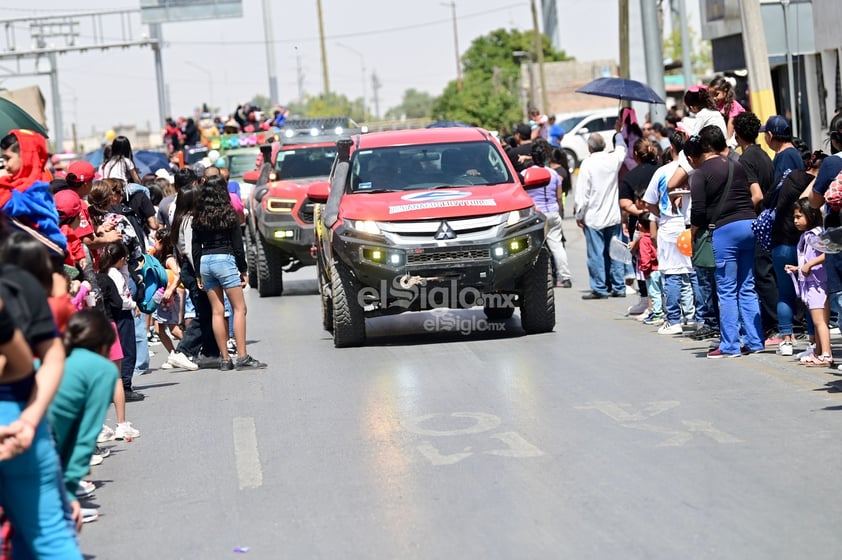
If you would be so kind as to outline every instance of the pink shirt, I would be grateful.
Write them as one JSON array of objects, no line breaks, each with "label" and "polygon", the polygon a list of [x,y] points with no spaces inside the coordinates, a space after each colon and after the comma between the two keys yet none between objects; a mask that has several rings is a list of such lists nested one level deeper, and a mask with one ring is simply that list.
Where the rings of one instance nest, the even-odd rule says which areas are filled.
[{"label": "pink shirt", "polygon": [[[742,113],[745,112],[745,109],[738,101],[734,100],[731,105],[731,109],[729,113],[728,118],[733,118]],[[719,105],[718,109],[721,113],[725,106],[724,104],[720,106]]]}]

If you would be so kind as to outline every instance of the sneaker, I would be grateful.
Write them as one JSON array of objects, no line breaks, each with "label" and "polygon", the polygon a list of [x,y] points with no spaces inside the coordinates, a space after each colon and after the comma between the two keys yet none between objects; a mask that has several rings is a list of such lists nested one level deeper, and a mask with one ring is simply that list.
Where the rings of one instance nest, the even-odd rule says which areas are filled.
[{"label": "sneaker", "polygon": [[717,348],[707,353],[707,358],[709,359],[732,358],[736,358],[741,357],[741,353],[732,354],[728,354],[724,353],[718,348]]},{"label": "sneaker", "polygon": [[657,331],[659,335],[674,335],[682,333],[682,325],[679,323],[671,324],[668,322],[664,322]]},{"label": "sneaker", "polygon": [[838,326],[834,326],[829,329],[829,334],[832,335],[839,335],[840,333],[840,329]]},{"label": "sneaker", "polygon": [[126,402],[139,402],[145,400],[145,394],[129,389],[124,389],[125,399]]},{"label": "sneaker", "polygon": [[93,495],[96,491],[96,487],[91,481],[80,480],[78,487],[75,493],[77,498],[87,498]]},{"label": "sneaker", "polygon": [[109,457],[111,452],[109,448],[101,447],[96,445],[93,455],[99,456],[103,458],[103,459]]},{"label": "sneaker", "polygon": [[131,422],[126,421],[122,423],[118,423],[115,432],[115,439],[120,440],[130,440],[134,438],[140,437],[141,433],[137,429],[132,426]]},{"label": "sneaker", "polygon": [[[567,278],[569,279],[565,279],[560,282],[560,287],[563,288],[572,288],[572,283],[571,279]],[[559,285],[558,283],[557,286]]]},{"label": "sneaker", "polygon": [[264,363],[260,362],[249,355],[241,357],[237,357],[234,363],[237,370],[252,369],[263,369],[268,367],[268,365]]},{"label": "sneaker", "polygon": [[717,338],[720,334],[719,330],[704,326],[689,335],[690,338],[697,341],[701,341],[707,339]]},{"label": "sneaker", "polygon": [[654,314],[651,309],[647,309],[645,312],[635,317],[636,320],[640,322],[644,322],[647,320],[651,320],[651,319]]},{"label": "sneaker", "polygon": [[682,324],[682,332],[689,333],[693,333],[697,331],[702,327],[702,323],[694,321],[688,321]]},{"label": "sneaker", "polygon": [[771,336],[765,340],[765,346],[769,347],[770,346],[776,346],[780,345],[783,341],[784,340],[776,336]]},{"label": "sneaker", "polygon": [[220,358],[218,362],[218,367],[220,371],[230,371],[236,368],[233,360],[229,358],[228,360],[223,360],[225,359]]},{"label": "sneaker", "polygon": [[200,354],[195,360],[194,364],[195,363],[198,369],[215,369],[219,368],[220,362],[220,357],[218,356],[214,357],[204,356]]},{"label": "sneaker", "polygon": [[89,464],[91,467],[100,465],[104,460],[102,456],[94,454],[91,456]]},{"label": "sneaker", "polygon": [[103,425],[100,433],[97,438],[97,443],[104,443],[110,441],[114,439],[115,432],[109,426]]},{"label": "sneaker", "polygon": [[779,345],[779,352],[781,356],[793,356],[793,345],[791,341],[784,340]]},{"label": "sneaker", "polygon": [[630,306],[627,310],[627,315],[639,315],[646,312],[649,308],[647,298],[640,298],[637,304]]},{"label": "sneaker", "polygon": [[662,314],[652,314],[649,318],[644,320],[643,323],[647,325],[658,326],[664,324],[665,320],[665,316]]},{"label": "sneaker", "polygon": [[803,358],[810,356],[814,354],[815,346],[814,344],[809,344],[806,350],[803,351],[794,356],[796,360],[800,360]]},{"label": "sneaker", "polygon": [[236,355],[237,353],[236,347],[237,348],[235,340],[233,338],[229,338],[227,342],[227,349],[229,354],[231,354]]},{"label": "sneaker", "polygon": [[160,367],[160,369],[173,369],[176,367],[174,366],[168,362],[164,362]]},{"label": "sneaker", "polygon": [[167,363],[175,367],[176,367],[193,371],[199,369],[199,366],[188,358],[185,354],[178,352],[173,351],[169,356],[167,360]]},{"label": "sneaker", "polygon": [[82,517],[83,523],[95,522],[98,518],[98,511],[93,508],[80,508],[80,513]]}]

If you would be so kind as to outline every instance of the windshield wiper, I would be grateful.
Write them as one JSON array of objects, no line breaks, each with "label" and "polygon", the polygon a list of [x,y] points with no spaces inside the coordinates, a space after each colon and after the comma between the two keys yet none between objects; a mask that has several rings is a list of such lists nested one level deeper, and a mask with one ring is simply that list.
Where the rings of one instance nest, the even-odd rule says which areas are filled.
[{"label": "windshield wiper", "polygon": [[397,192],[401,189],[368,189],[364,190],[356,190],[351,193],[353,194],[371,194],[384,193]]}]

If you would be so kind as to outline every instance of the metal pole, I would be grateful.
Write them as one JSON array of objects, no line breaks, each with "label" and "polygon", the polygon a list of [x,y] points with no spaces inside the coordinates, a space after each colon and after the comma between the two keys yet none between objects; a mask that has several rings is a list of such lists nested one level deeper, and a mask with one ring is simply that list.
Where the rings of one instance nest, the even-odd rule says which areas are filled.
[{"label": "metal pole", "polygon": [[455,0],[450,1],[452,2],[442,3],[443,6],[447,6],[451,7],[455,55],[457,74],[457,87],[460,91],[462,88],[462,81],[461,58],[458,41],[458,31],[456,11],[456,4]]},{"label": "metal pole", "polygon": [[619,0],[619,39],[620,61],[619,75],[623,78],[630,79],[630,64],[629,41],[629,0]]},{"label": "metal pole", "polygon": [[326,95],[330,92],[330,88],[328,70],[323,21],[323,13],[321,0],[317,0],[317,9],[321,54],[324,94]]},{"label": "metal pole", "polygon": [[54,119],[54,130],[51,130],[54,139],[55,147],[55,153],[61,153],[63,150],[63,139],[64,133],[63,128],[61,104],[58,75],[57,56],[56,52],[50,52],[49,57],[51,69],[50,71],[51,89]]},{"label": "metal pole", "polygon": [[159,126],[163,126],[166,119],[170,114],[169,100],[166,89],[166,83],[164,77],[161,51],[163,44],[162,31],[161,24],[155,23],[149,25],[150,36],[154,41],[152,46],[154,57],[159,118]]},{"label": "metal pole", "polygon": [[262,4],[263,10],[263,16],[265,43],[269,84],[269,93],[272,103],[279,103],[279,95],[277,81],[277,74],[275,61],[273,28],[273,22],[271,14],[270,0],[263,0]]},{"label": "metal pole", "polygon": [[798,137],[798,105],[796,97],[794,72],[789,30],[789,20],[790,0],[780,0],[783,10],[786,51],[786,58],[788,79],[789,101],[790,102],[792,133],[793,137]]},{"label": "metal pole", "polygon": [[682,50],[682,67],[685,89],[694,83],[692,63],[691,59],[692,49],[689,36],[689,25],[687,17],[686,6],[685,0],[678,0],[679,4],[679,19]]},{"label": "metal pole", "polygon": [[542,35],[539,28],[538,21],[537,8],[535,0],[531,0],[531,7],[533,23],[535,49],[539,71],[540,84],[541,88],[541,110],[543,114],[549,114],[549,97],[547,92],[544,68],[543,47]]},{"label": "metal pole", "polygon": [[[661,39],[662,35],[658,21],[658,12],[656,0],[642,0],[641,6],[642,29],[644,37],[647,83],[660,97],[665,98],[664,70],[661,46]],[[665,105],[660,104],[649,104],[650,121],[663,123],[666,115]]]}]

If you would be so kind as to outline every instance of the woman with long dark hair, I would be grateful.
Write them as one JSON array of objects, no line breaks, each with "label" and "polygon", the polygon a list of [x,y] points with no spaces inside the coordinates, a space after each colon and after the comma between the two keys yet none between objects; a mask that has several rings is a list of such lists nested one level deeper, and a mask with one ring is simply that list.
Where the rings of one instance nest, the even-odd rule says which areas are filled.
[{"label": "woman with long dark hair", "polygon": [[[246,350],[246,306],[243,290],[246,284],[247,266],[239,220],[230,201],[225,181],[218,176],[208,178],[200,190],[195,204],[192,226],[193,233],[192,244],[193,261],[200,280],[200,286],[208,295],[212,310],[213,332],[221,354],[220,370],[266,368],[266,364],[260,362],[249,355]],[[224,298],[226,294],[233,308],[234,320],[234,334],[238,355],[233,361],[227,351],[228,327],[224,314]]]}]

